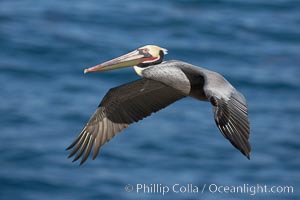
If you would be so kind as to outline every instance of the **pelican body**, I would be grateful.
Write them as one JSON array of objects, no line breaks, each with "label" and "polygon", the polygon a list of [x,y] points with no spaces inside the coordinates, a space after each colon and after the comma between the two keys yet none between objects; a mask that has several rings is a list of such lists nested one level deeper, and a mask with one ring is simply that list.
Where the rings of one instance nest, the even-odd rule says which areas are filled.
[{"label": "pelican body", "polygon": [[227,140],[250,160],[251,149],[249,141],[250,129],[246,100],[243,95],[236,90],[224,77],[217,73],[206,69],[183,62],[174,60],[163,62],[164,57],[167,53],[166,49],[153,45],[147,45],[125,55],[84,70],[84,73],[93,72],[99,72],[132,66],[137,74],[143,78],[111,89],[110,89],[104,97],[97,109],[79,135],[71,145],[66,150],[73,149],[69,157],[75,156],[74,161],[82,157],[80,164],[84,163],[87,159],[93,148],[93,160],[97,157],[100,147],[129,125],[146,117],[185,97],[190,97],[202,101],[207,101],[211,103],[213,110],[215,122],[220,131]]}]

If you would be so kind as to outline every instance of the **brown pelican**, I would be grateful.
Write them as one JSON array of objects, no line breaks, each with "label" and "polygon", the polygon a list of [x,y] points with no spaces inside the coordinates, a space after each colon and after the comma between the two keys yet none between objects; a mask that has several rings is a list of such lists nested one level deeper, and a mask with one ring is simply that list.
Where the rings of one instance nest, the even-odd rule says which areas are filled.
[{"label": "brown pelican", "polygon": [[235,147],[250,160],[251,147],[249,143],[250,125],[248,118],[247,106],[244,96],[240,93],[222,76],[215,72],[183,62],[174,60],[163,62],[163,58],[167,53],[167,49],[152,45],[147,45],[125,55],[84,70],[84,73],[91,72],[99,72],[132,66],[137,74],[144,78],[110,89],[106,94],[97,109],[74,142],[66,150],[73,149],[69,157],[75,156],[73,162],[82,157],[80,165],[85,162],[93,148],[93,160],[97,157],[100,148],[118,133],[134,122],[136,122],[162,109],[180,99],[189,96],[202,101],[207,101],[211,103],[216,124],[223,135]]}]

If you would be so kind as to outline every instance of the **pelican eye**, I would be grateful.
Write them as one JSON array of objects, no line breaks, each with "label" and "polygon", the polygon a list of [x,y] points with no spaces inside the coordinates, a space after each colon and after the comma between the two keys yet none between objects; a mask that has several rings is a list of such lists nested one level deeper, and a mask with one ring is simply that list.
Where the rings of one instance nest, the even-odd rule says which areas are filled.
[{"label": "pelican eye", "polygon": [[142,53],[146,54],[150,51],[149,50],[148,48],[144,48],[143,50],[142,48]]},{"label": "pelican eye", "polygon": [[148,48],[144,48],[142,49],[138,49],[139,53],[144,55],[146,57],[151,57],[153,56],[149,53],[149,49]]}]

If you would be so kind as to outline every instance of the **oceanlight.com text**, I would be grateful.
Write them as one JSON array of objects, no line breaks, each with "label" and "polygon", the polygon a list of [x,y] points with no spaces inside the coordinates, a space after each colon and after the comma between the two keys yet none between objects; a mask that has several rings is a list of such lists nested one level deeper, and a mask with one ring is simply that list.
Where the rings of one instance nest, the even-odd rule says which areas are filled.
[{"label": "oceanlight.com text", "polygon": [[186,193],[191,194],[197,194],[197,193],[201,194],[207,192],[213,194],[245,194],[253,196],[261,193],[281,194],[282,193],[286,194],[290,194],[294,193],[294,187],[289,185],[285,185],[281,186],[280,185],[274,186],[270,186],[262,184],[255,184],[229,185],[213,184],[215,183],[198,185],[194,184],[181,184],[177,183],[170,185],[157,183],[151,184],[147,184],[139,183],[134,185],[128,184],[123,188],[127,192],[134,192],[138,194],[154,194],[165,195],[169,193],[175,193],[182,194]]}]

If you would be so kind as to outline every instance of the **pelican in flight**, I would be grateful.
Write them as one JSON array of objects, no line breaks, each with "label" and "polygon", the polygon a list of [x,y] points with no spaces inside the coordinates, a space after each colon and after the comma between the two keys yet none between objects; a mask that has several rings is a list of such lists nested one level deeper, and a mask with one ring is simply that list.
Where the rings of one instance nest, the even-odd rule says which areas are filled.
[{"label": "pelican in flight", "polygon": [[243,95],[234,88],[224,77],[217,73],[206,69],[183,62],[174,60],[163,62],[164,57],[167,53],[166,49],[153,45],[148,45],[137,49],[132,52],[114,59],[84,70],[84,73],[93,72],[100,72],[132,66],[137,74],[142,77],[141,79],[110,89],[102,100],[97,109],[79,135],[67,149],[68,150],[72,149],[69,158],[75,156],[73,162],[77,160],[81,157],[80,165],[84,163],[93,149],[93,160],[97,157],[100,147],[102,146],[120,132],[131,124],[139,121],[148,116],[185,97],[191,97],[201,101],[206,101],[211,103],[214,115],[214,119],[218,128],[225,138],[229,140],[231,144],[249,159],[251,150],[249,141],[250,127],[246,101]]}]

